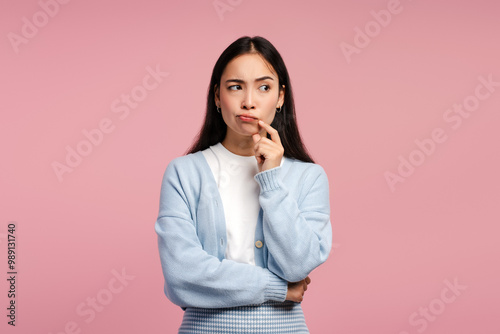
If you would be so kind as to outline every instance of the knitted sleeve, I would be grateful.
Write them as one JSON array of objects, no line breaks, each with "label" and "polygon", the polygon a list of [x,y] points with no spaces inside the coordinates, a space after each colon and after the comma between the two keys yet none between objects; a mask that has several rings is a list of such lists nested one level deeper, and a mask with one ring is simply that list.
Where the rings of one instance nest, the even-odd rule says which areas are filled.
[{"label": "knitted sleeve", "polygon": [[155,230],[157,234],[160,259],[165,282],[164,289],[166,296],[175,304],[182,307],[216,308],[231,307],[255,304],[260,304],[268,300],[285,301],[287,290],[287,282],[265,268],[223,259],[222,261],[217,257],[208,253],[202,246],[193,221],[190,205],[195,200],[185,188],[186,184],[181,183],[179,175],[186,172],[183,166],[170,163],[165,172],[163,179],[160,198],[160,209],[159,216],[155,224]]},{"label": "knitted sleeve", "polygon": [[332,241],[332,235],[330,219],[329,185],[326,173],[320,165],[312,164],[299,179],[287,180],[299,183],[298,192],[291,193],[286,185],[279,176],[282,171],[281,165],[254,175],[261,188],[259,199],[263,212],[263,232],[269,254],[268,259],[268,268],[279,276],[291,282],[296,282],[302,280],[316,267],[325,262],[330,252]]}]

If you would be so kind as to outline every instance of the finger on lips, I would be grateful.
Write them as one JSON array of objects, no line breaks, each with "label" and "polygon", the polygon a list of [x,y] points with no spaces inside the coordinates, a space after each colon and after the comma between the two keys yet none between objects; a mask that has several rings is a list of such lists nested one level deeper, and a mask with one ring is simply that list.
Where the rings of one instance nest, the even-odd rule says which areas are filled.
[{"label": "finger on lips", "polygon": [[262,126],[262,127],[266,129],[266,130],[271,136],[272,141],[280,143],[280,138],[277,130],[272,127],[268,124],[261,120],[260,119],[258,123]]}]

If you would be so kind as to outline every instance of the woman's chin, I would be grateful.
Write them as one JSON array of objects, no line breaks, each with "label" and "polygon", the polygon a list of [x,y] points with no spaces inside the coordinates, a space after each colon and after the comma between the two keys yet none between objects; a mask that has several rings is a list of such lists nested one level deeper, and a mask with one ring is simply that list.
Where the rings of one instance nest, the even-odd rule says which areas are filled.
[{"label": "woman's chin", "polygon": [[239,130],[241,130],[238,132],[242,135],[248,136],[252,136],[254,134],[259,132],[259,129],[257,125],[245,124],[247,125],[242,125]]}]

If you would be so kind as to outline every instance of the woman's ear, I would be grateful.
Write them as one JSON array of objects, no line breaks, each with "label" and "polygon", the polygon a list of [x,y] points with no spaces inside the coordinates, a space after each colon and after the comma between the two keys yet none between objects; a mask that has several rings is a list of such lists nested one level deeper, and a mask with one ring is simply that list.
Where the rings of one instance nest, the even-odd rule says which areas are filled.
[{"label": "woman's ear", "polygon": [[214,87],[214,97],[216,105],[219,105],[220,98],[219,93],[219,88],[217,84],[215,84]]},{"label": "woman's ear", "polygon": [[280,88],[279,97],[278,101],[279,105],[278,107],[281,106],[283,106],[285,94],[285,85],[282,85]]}]

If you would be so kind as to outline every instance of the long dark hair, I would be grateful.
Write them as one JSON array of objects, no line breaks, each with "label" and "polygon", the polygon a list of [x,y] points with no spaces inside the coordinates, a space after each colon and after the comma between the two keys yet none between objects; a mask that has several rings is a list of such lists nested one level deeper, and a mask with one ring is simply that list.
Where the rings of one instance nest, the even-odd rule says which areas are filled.
[{"label": "long dark hair", "polygon": [[216,85],[220,88],[220,83],[223,71],[228,63],[236,57],[243,54],[256,53],[262,56],[272,67],[278,75],[279,87],[285,86],[284,104],[280,113],[276,113],[271,126],[278,131],[284,150],[284,156],[307,162],[314,162],[303,143],[297,126],[294,101],[291,84],[287,69],[281,56],[274,46],[265,38],[258,36],[251,37],[245,36],[236,40],[224,50],[215,64],[208,89],[206,112],[204,123],[193,144],[185,154],[194,153],[206,149],[211,146],[223,141],[226,134],[227,127],[220,113],[217,112],[215,101],[215,94],[214,89]]}]

